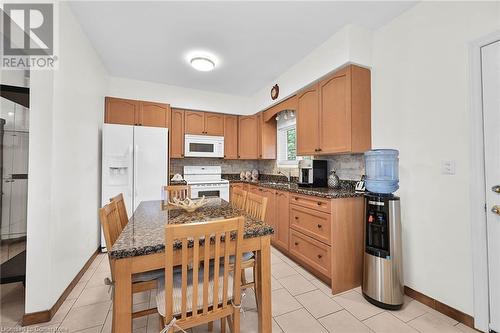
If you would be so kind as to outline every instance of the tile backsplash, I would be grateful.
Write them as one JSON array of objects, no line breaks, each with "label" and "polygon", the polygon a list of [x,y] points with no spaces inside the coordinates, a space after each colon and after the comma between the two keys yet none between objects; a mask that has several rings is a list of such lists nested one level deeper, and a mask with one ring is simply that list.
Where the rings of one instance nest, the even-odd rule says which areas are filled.
[{"label": "tile backsplash", "polygon": [[[209,158],[185,158],[183,159],[171,159],[170,172],[172,174],[178,173],[183,174],[183,166],[188,165],[220,165],[223,174],[238,174],[242,171],[257,169],[262,174],[277,174],[281,171],[286,174],[290,172],[292,177],[298,177],[298,168],[278,168],[275,160],[229,160]],[[315,159],[324,159],[328,161],[328,171],[335,169],[340,179],[349,180],[359,180],[364,173],[364,159],[363,154],[345,154],[341,155],[316,156]]]}]

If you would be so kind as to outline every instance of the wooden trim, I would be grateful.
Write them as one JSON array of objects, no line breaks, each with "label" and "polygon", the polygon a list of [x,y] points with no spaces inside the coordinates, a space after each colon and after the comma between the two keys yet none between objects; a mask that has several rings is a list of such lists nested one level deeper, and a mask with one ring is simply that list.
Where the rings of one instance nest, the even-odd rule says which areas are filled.
[{"label": "wooden trim", "polygon": [[66,299],[80,279],[100,252],[100,246],[91,256],[82,268],[64,291],[59,298],[51,308],[47,310],[31,313],[25,313],[22,320],[22,326],[25,326],[48,322],[52,319],[62,304]]},{"label": "wooden trim", "polygon": [[430,297],[406,286],[404,288],[405,294],[414,299],[449,317],[454,319],[460,322],[469,327],[474,328],[474,319],[473,317]]}]

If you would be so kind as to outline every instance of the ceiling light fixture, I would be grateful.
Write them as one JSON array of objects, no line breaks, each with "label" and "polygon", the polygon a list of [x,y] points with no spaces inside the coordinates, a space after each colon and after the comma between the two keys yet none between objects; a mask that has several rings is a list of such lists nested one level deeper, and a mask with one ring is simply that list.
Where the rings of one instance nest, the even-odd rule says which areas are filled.
[{"label": "ceiling light fixture", "polygon": [[214,69],[215,67],[215,62],[210,59],[207,57],[197,56],[199,57],[194,57],[190,59],[190,63],[193,68],[199,71],[210,71]]}]

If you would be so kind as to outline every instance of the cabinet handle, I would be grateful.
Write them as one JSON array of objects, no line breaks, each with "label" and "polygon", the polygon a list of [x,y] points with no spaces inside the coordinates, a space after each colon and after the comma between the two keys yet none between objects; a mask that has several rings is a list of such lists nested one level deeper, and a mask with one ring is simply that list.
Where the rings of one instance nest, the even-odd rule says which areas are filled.
[{"label": "cabinet handle", "polygon": [[296,219],[294,220],[298,220],[299,219],[298,216],[293,217]]},{"label": "cabinet handle", "polygon": [[181,154],[181,157],[184,157],[184,154]]},{"label": "cabinet handle", "polygon": [[321,259],[323,257],[321,256],[323,255],[319,254],[317,255],[318,259]]},{"label": "cabinet handle", "polygon": [[298,201],[298,197],[294,197],[294,200]]},{"label": "cabinet handle", "polygon": [[297,242],[294,243],[296,247],[297,246],[300,244]]},{"label": "cabinet handle", "polygon": [[262,191],[264,190],[260,188],[257,190]]},{"label": "cabinet handle", "polygon": [[317,224],[318,229],[319,228],[322,228],[322,225],[321,224]]},{"label": "cabinet handle", "polygon": [[323,204],[321,202],[317,202],[317,205],[320,206]]}]

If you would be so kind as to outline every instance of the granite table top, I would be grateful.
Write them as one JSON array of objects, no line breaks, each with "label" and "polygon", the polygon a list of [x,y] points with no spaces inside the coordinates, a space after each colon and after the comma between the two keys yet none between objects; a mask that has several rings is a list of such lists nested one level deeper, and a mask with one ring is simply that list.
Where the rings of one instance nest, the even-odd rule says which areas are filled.
[{"label": "granite table top", "polygon": [[338,189],[332,189],[325,187],[299,187],[296,183],[280,182],[271,182],[266,180],[260,181],[230,180],[230,183],[246,183],[268,188],[300,194],[314,196],[329,199],[359,197],[364,195],[364,192],[356,192],[354,188],[355,182],[347,181],[341,181],[341,187]]},{"label": "granite table top", "polygon": [[[165,246],[165,223],[174,224],[198,222],[225,219],[240,216],[245,216],[244,238],[248,238],[259,237],[269,235],[274,233],[273,228],[262,221],[253,218],[247,215],[244,211],[234,208],[225,200],[218,198],[209,198],[207,204],[194,212],[190,213],[180,208],[174,207],[170,207],[167,209],[162,209],[162,204],[160,200],[152,201],[145,201],[141,202],[126,226],[109,252],[111,259],[117,259],[145,255],[161,252],[164,252]],[[181,248],[181,243],[176,241],[173,248]],[[192,247],[192,241],[187,246]]]}]

